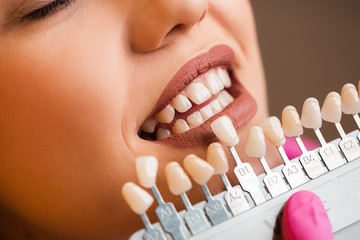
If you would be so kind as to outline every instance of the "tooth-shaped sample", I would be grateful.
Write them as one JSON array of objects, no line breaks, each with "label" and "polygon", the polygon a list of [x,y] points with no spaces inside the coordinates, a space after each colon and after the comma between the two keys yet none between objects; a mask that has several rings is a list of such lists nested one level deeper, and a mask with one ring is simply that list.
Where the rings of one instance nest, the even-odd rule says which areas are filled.
[{"label": "tooth-shaped sample", "polygon": [[199,105],[207,100],[211,97],[211,94],[209,90],[205,87],[203,83],[199,82],[192,82],[186,89],[186,93],[189,99],[195,103]]},{"label": "tooth-shaped sample", "polygon": [[182,119],[178,119],[173,126],[172,129],[173,134],[178,134],[183,133],[189,130],[190,130],[189,126],[186,121]]},{"label": "tooth-shaped sample", "polygon": [[208,163],[202,159],[193,154],[189,154],[191,155],[186,156],[184,160],[184,167],[185,169],[190,175],[197,184],[202,185],[206,184],[210,178],[211,178],[214,173],[214,170],[212,166]]},{"label": "tooth-shaped sample", "polygon": [[229,75],[226,69],[220,68],[217,69],[217,70],[220,77],[225,87],[228,88],[231,86],[231,80]]},{"label": "tooth-shaped sample", "polygon": [[205,85],[212,94],[214,95],[221,91],[224,87],[223,82],[222,83],[221,79],[217,79],[219,78],[215,70],[211,70],[206,74]]},{"label": "tooth-shaped sample", "polygon": [[207,105],[200,109],[200,111],[201,115],[204,120],[205,121],[212,117],[214,114],[212,109],[209,103],[208,105]]},{"label": "tooth-shaped sample", "polygon": [[179,195],[191,189],[192,186],[191,182],[189,178],[181,167],[177,162],[171,162],[169,163],[168,163],[165,169],[165,175],[167,180],[168,186],[172,194],[177,195]]},{"label": "tooth-shaped sample", "polygon": [[220,104],[218,100],[216,99],[214,99],[209,105],[211,106],[213,113],[213,114],[217,114],[217,113],[221,112],[222,108],[223,109]]},{"label": "tooth-shaped sample", "polygon": [[221,116],[211,123],[211,128],[214,133],[220,141],[224,142],[229,147],[237,145],[239,141],[239,138],[237,134],[234,126],[232,122],[229,117],[225,116]]},{"label": "tooth-shaped sample", "polygon": [[310,97],[311,98],[306,99],[303,105],[301,119],[302,124],[305,128],[316,129],[321,128],[322,124],[322,119],[321,112],[318,100],[314,98]]},{"label": "tooth-shaped sample", "polygon": [[160,140],[168,137],[172,135],[172,132],[170,130],[162,128],[159,128],[157,131],[156,136],[157,140]]},{"label": "tooth-shaped sample", "polygon": [[261,124],[264,133],[265,135],[269,140],[272,144],[278,147],[284,145],[286,141],[283,130],[281,126],[281,122],[280,121],[277,117],[273,116],[271,116],[263,121],[262,126]]},{"label": "tooth-shaped sample", "polygon": [[202,124],[203,122],[204,124],[204,120],[202,116],[199,111],[197,111],[191,114],[187,117],[187,121],[191,127],[196,127]]},{"label": "tooth-shaped sample", "polygon": [[228,172],[229,168],[228,161],[223,148],[221,145],[221,144],[215,142],[210,144],[207,150],[207,161],[214,169],[214,174],[223,174],[227,172]]},{"label": "tooth-shaped sample", "polygon": [[189,110],[192,106],[191,102],[190,101],[184,94],[185,93],[179,93],[172,101],[172,105],[178,112],[183,113]]},{"label": "tooth-shaped sample", "polygon": [[152,204],[154,200],[150,194],[135,184],[131,182],[128,182],[123,185],[122,190],[122,195],[125,200],[129,206],[132,210],[133,211],[138,214],[142,214],[146,212]]},{"label": "tooth-shaped sample", "polygon": [[172,105],[168,104],[165,108],[155,115],[156,118],[159,122],[164,123],[171,123],[174,118],[175,112],[175,111]]},{"label": "tooth-shaped sample", "polygon": [[153,118],[147,120],[142,124],[141,128],[144,132],[151,133],[153,133],[155,129],[157,122],[157,120]]},{"label": "tooth-shaped sample", "polygon": [[145,187],[146,188],[150,188],[155,185],[158,167],[158,161],[156,157],[152,156],[141,156],[136,159],[136,168],[137,176],[141,186]]},{"label": "tooth-shaped sample", "polygon": [[295,137],[299,136],[303,134],[303,128],[297,110],[292,106],[289,106],[285,107],[282,113],[282,127],[285,135],[289,137]]},{"label": "tooth-shaped sample", "polygon": [[358,93],[355,86],[353,84],[349,83],[348,83],[343,86],[341,93],[342,111],[346,114],[356,114],[360,112],[360,101]]},{"label": "tooth-shaped sample", "polygon": [[257,126],[254,126],[250,128],[245,144],[245,151],[248,156],[260,158],[265,156],[266,152],[266,144],[265,139],[262,128]]},{"label": "tooth-shaped sample", "polygon": [[335,92],[330,92],[326,97],[321,110],[323,120],[334,123],[339,123],[341,120],[342,111],[341,98],[339,94]]}]

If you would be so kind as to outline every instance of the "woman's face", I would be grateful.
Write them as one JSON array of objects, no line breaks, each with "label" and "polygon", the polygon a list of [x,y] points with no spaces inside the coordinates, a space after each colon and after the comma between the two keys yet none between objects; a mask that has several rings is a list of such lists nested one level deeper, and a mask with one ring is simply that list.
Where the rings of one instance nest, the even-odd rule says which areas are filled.
[{"label": "woman's face", "polygon": [[[226,0],[65,0],[58,1],[43,0],[0,0],[0,152],[0,202],[3,207],[15,215],[39,228],[57,235],[72,237],[124,237],[141,227],[140,218],[130,211],[121,197],[121,186],[128,181],[137,182],[135,170],[135,158],[141,155],[154,155],[159,159],[158,186],[166,201],[173,201],[178,209],[183,208],[178,198],[169,194],[164,175],[164,168],[167,162],[174,161],[180,162],[188,154],[193,153],[205,158],[207,144],[216,140],[209,130],[209,125],[217,116],[226,114],[231,117],[237,127],[241,142],[237,147],[243,160],[248,160],[243,154],[243,141],[250,126],[258,123],[267,116],[265,85],[252,12],[248,1]],[[150,141],[141,138],[141,126],[164,107],[197,76],[206,81],[210,69],[217,69],[218,65],[225,67],[232,77],[232,86],[227,90],[236,99],[226,109],[199,126],[183,134],[175,134],[166,139],[156,140],[153,133]],[[192,203],[204,199],[197,193],[198,185],[188,193]],[[219,179],[213,179],[209,185],[213,193],[222,189]],[[172,129],[169,124],[157,124],[156,128]],[[199,107],[192,101],[192,107],[187,114]],[[51,11],[43,10],[46,5],[52,6]],[[174,119],[185,117],[177,112]],[[230,171],[229,176],[235,185],[234,177]],[[152,207],[148,215],[155,215]]]}]

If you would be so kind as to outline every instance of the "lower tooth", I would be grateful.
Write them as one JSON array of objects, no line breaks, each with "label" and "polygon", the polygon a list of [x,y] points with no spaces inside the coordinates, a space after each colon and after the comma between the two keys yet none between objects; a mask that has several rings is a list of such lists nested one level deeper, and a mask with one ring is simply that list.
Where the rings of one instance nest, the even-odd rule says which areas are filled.
[{"label": "lower tooth", "polygon": [[218,113],[223,109],[220,104],[218,100],[216,99],[214,99],[210,104],[214,114],[217,114]]},{"label": "lower tooth", "polygon": [[168,137],[172,135],[172,132],[171,131],[167,129],[159,128],[157,131],[156,136],[157,140],[160,140]]},{"label": "lower tooth", "polygon": [[208,105],[207,105],[200,109],[200,112],[204,120],[205,121],[212,117],[214,114],[212,109],[209,103]]},{"label": "lower tooth", "polygon": [[217,97],[217,99],[222,108],[224,108],[228,106],[231,102],[233,102],[234,99],[233,98],[227,91],[223,90]]},{"label": "lower tooth", "polygon": [[172,128],[172,132],[175,134],[179,134],[187,131],[190,130],[189,126],[186,121],[182,119],[178,119],[175,123]]},{"label": "lower tooth", "polygon": [[187,117],[187,121],[191,127],[196,127],[200,125],[204,122],[204,120],[199,111],[197,111],[191,114]]}]

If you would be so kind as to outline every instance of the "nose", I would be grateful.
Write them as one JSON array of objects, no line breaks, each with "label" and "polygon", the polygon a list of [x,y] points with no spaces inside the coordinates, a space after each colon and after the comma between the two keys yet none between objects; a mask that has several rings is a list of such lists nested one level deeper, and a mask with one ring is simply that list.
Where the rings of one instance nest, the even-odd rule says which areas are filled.
[{"label": "nose", "polygon": [[208,0],[137,0],[139,1],[132,1],[137,3],[132,13],[129,18],[129,39],[132,50],[136,52],[148,52],[153,51],[163,46],[167,39],[177,34],[185,34],[206,16],[208,5]]}]

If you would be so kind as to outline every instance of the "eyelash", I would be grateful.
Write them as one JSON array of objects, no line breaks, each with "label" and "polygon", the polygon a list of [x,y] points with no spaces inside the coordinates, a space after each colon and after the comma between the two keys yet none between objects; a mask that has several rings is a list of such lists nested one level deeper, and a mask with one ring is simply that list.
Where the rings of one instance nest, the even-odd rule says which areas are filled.
[{"label": "eyelash", "polygon": [[67,6],[73,2],[75,0],[55,0],[47,5],[30,13],[24,17],[24,19],[33,20],[42,19],[40,18],[45,18],[55,13],[62,8],[66,7]]}]

